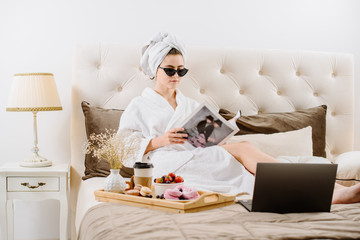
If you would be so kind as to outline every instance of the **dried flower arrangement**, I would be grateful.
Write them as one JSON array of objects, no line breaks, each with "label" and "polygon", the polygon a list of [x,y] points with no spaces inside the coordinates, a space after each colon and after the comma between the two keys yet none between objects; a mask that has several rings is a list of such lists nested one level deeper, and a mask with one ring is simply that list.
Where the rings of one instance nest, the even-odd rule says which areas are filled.
[{"label": "dried flower arrangement", "polygon": [[133,134],[131,130],[124,129],[118,132],[112,129],[110,130],[106,129],[105,132],[98,134],[91,134],[88,139],[84,147],[84,154],[92,154],[92,156],[100,160],[105,159],[109,164],[111,169],[119,169],[123,167],[125,162],[132,158],[135,158],[138,151],[140,147],[140,139]]}]

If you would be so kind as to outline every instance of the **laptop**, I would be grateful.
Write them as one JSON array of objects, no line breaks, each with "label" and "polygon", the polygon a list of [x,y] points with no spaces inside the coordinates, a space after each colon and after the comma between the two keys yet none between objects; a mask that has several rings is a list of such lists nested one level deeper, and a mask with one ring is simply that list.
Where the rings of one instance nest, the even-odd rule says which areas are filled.
[{"label": "laptop", "polygon": [[337,164],[301,163],[258,163],[255,178],[254,192],[252,200],[240,200],[239,203],[245,207],[248,211],[255,212],[293,213],[312,212],[329,212],[331,205],[337,169]]}]

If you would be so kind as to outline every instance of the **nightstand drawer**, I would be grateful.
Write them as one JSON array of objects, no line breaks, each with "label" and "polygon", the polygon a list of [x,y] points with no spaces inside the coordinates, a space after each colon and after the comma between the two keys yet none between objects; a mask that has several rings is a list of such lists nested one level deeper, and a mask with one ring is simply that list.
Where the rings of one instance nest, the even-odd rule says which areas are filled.
[{"label": "nightstand drawer", "polygon": [[59,186],[59,177],[7,177],[7,191],[10,192],[31,192],[35,191],[39,192],[58,191],[59,191],[60,187]]}]

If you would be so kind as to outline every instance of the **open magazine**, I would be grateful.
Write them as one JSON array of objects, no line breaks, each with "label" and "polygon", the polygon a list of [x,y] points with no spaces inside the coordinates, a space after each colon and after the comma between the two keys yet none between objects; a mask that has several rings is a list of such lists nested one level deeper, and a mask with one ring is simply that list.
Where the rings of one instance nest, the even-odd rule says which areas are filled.
[{"label": "open magazine", "polygon": [[[194,148],[200,147],[204,148],[210,146],[223,144],[229,138],[239,131],[238,127],[236,125],[235,121],[228,121],[219,114],[206,102],[204,102],[197,107],[192,114],[185,119],[184,123],[180,125],[184,128],[186,133],[188,134],[187,143],[191,144]],[[235,117],[239,118],[239,114]]]}]

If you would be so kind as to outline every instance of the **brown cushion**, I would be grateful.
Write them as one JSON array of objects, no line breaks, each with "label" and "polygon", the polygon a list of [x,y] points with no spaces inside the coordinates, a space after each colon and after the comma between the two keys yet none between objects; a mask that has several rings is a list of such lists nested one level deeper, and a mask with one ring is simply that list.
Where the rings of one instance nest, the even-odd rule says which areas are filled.
[{"label": "brown cushion", "polygon": [[[236,135],[253,134],[257,133],[268,134],[293,130],[301,129],[308,126],[312,126],[313,155],[316,156],[326,157],[325,146],[326,122],[326,115],[327,107],[325,104],[320,106],[298,111],[281,113],[267,113],[249,116],[241,116],[236,123],[240,130]],[[229,120],[236,115],[224,109],[220,109],[219,113],[226,119]]]},{"label": "brown cushion", "polygon": [[[92,133],[98,134],[103,132],[107,129],[113,129],[117,131],[119,124],[120,118],[124,110],[110,109],[106,109],[98,107],[92,106],[87,102],[83,101],[81,104],[85,119],[86,134],[88,138]],[[81,177],[84,180],[94,177],[105,177],[109,175],[110,171],[110,166],[106,160],[99,160],[90,154],[86,154],[85,159],[85,176]],[[132,168],[122,167],[119,173],[124,177],[131,177],[134,173]]]}]

